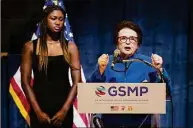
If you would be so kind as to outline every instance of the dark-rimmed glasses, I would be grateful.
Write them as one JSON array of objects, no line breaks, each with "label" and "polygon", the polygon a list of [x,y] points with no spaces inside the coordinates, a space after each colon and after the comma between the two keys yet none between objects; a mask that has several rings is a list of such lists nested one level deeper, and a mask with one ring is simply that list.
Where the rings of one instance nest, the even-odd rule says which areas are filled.
[{"label": "dark-rimmed glasses", "polygon": [[117,38],[121,41],[119,42],[126,43],[127,41],[128,39],[129,41],[129,43],[136,44],[138,43],[138,38],[133,36],[128,37],[126,36],[121,36]]}]

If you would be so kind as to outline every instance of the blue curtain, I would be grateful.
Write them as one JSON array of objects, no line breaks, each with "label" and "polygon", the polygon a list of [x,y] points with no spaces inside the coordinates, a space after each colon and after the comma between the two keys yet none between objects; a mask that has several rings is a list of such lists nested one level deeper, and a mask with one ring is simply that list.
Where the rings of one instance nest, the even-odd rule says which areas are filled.
[{"label": "blue curtain", "polygon": [[8,72],[8,61],[7,57],[2,57],[1,60],[1,124],[2,122],[1,126],[4,128],[8,128],[9,109],[7,108],[9,108],[8,99],[8,93],[7,95],[9,87]]},{"label": "blue curtain", "polygon": [[193,1],[189,0],[189,8],[188,6],[189,12],[189,17],[188,24],[189,22],[188,31],[188,50],[187,55],[188,53],[187,70],[186,68],[188,76],[187,81],[187,86],[188,84],[187,89],[188,89],[187,96],[188,96],[187,99],[188,102],[187,103],[186,109],[187,111],[186,110],[187,116],[187,123],[188,127],[192,128],[193,126],[193,117],[192,115],[193,111],[192,107],[193,109],[193,65],[192,67],[193,63],[193,58],[192,60],[193,56],[193,11],[192,9],[193,5]]}]

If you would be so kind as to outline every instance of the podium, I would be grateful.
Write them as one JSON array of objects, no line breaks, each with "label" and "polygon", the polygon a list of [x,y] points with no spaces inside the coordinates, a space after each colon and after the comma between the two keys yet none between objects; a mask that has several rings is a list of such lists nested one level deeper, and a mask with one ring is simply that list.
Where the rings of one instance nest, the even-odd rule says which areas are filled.
[{"label": "podium", "polygon": [[168,118],[166,114],[167,109],[169,108],[167,104],[168,100],[166,100],[166,84],[164,83],[79,83],[78,86],[78,96],[77,94],[78,102],[78,109],[79,113],[87,113],[114,114],[151,114],[153,118],[152,119],[152,125],[157,124],[158,126],[159,127],[166,126],[166,122],[169,125],[171,120],[168,120]]}]

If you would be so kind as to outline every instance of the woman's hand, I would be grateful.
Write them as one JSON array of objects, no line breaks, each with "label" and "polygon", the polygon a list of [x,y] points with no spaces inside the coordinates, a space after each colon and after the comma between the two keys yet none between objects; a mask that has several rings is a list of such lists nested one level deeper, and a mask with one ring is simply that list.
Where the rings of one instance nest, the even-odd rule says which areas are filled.
[{"label": "woman's hand", "polygon": [[51,122],[53,125],[60,126],[64,120],[68,111],[67,109],[62,110],[64,109],[61,109],[61,110],[57,112],[51,120]]},{"label": "woman's hand", "polygon": [[42,123],[46,123],[50,124],[51,122],[50,117],[45,113],[41,111],[37,111],[39,112],[36,112],[37,117],[40,122]]},{"label": "woman's hand", "polygon": [[163,61],[162,57],[156,54],[152,54],[151,58],[152,60],[152,64],[158,69],[162,72],[163,71],[162,64],[163,66]]},{"label": "woman's hand", "polygon": [[109,61],[109,57],[108,54],[105,54],[101,55],[98,59],[99,70],[101,75],[103,74],[106,68]]}]

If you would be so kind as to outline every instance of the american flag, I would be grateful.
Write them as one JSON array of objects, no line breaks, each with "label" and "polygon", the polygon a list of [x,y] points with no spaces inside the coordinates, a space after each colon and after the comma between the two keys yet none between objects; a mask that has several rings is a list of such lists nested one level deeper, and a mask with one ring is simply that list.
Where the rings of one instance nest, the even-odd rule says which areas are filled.
[{"label": "american flag", "polygon": [[[30,124],[30,119],[29,114],[30,110],[30,106],[26,98],[21,86],[21,79],[20,66],[17,71],[13,77],[11,79],[10,84],[9,91],[16,105],[20,111],[21,114],[28,124],[29,126]],[[73,104],[74,113],[73,128],[84,127],[90,127],[90,122],[91,118],[90,114],[82,113],[78,113],[77,108],[77,100],[76,98]],[[64,22],[65,28],[65,30],[64,35],[67,41],[71,41],[74,42],[73,35],[72,31],[71,33],[70,25],[68,20],[68,16],[66,13],[65,24]],[[53,0],[47,0],[43,8],[44,9],[49,5],[53,5],[53,4],[61,6],[65,11],[64,5],[62,0],[57,0],[59,1]],[[32,35],[32,40],[34,40],[38,38],[40,29],[39,24],[37,24],[37,28],[36,32]],[[81,76],[82,80],[84,83],[86,82],[84,74],[82,67],[81,68]],[[70,71],[70,67],[69,70],[69,79],[71,86],[72,84],[71,76]],[[32,75],[31,86],[33,86],[33,72],[32,70]]]}]

